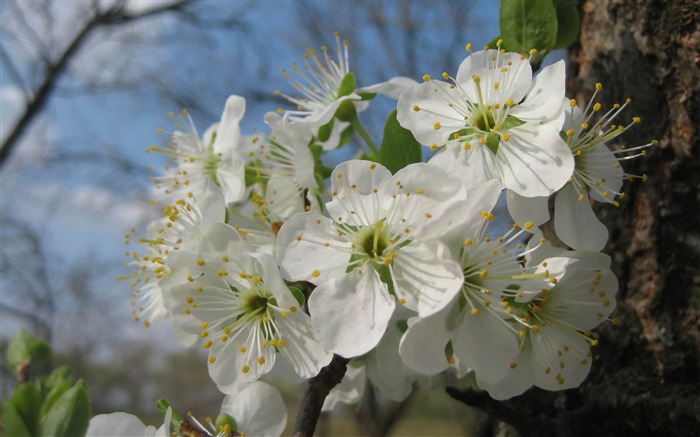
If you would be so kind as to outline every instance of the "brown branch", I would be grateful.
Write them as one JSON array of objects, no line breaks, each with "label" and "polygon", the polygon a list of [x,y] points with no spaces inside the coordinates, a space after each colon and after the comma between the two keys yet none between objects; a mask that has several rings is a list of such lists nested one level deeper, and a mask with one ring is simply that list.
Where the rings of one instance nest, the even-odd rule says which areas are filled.
[{"label": "brown branch", "polygon": [[321,369],[318,375],[309,380],[309,386],[302,400],[297,417],[293,433],[294,437],[309,437],[313,435],[320,416],[322,406],[326,397],[332,388],[341,382],[346,371],[349,360],[338,355],[334,355],[333,359],[329,365]]},{"label": "brown branch", "polygon": [[65,71],[69,63],[75,56],[93,31],[99,27],[117,25],[128,22],[134,21],[166,12],[180,9],[191,0],[180,0],[180,1],[147,10],[137,14],[125,14],[123,3],[104,12],[95,14],[82,28],[71,41],[59,57],[47,66],[44,80],[34,93],[32,98],[28,101],[21,116],[4,141],[0,149],[0,168],[17,144],[24,133],[34,119],[44,108],[59,79]]}]

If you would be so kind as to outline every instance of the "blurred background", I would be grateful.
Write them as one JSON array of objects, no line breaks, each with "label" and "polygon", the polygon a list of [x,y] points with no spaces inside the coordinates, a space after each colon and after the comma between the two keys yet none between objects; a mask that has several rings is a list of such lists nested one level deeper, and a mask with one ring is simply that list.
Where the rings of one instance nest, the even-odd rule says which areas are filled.
[{"label": "blurred background", "polygon": [[[335,45],[334,31],[350,42],[350,64],[360,86],[368,86],[400,75],[418,79],[424,74],[454,73],[465,56],[465,42],[481,48],[498,34],[498,1],[444,2],[423,1],[383,2],[351,1],[147,1],[143,0],[1,1],[0,78],[1,103],[0,202],[1,237],[0,296],[2,348],[18,328],[25,328],[54,345],[53,366],[68,363],[75,378],[84,378],[89,386],[94,413],[129,411],[157,425],[160,420],[153,404],[162,396],[183,410],[191,409],[201,417],[217,415],[222,397],[208,377],[204,350],[183,348],[176,342],[168,321],[146,329],[141,321],[133,321],[129,283],[115,280],[125,272],[123,235],[131,226],[142,227],[157,213],[148,206],[151,190],[149,166],[160,168],[164,163],[143,150],[160,140],[156,130],[172,131],[174,127],[166,114],[187,108],[200,132],[218,119],[229,94],[245,96],[248,105],[241,129],[245,135],[263,127],[262,114],[287,105],[272,93],[277,89],[293,93],[279,69],[301,59],[304,49]],[[427,383],[403,404],[380,403],[387,418],[404,416],[396,435],[462,435],[471,433],[466,418],[477,415]],[[363,405],[319,424],[318,434],[358,434],[359,420],[365,420],[380,400],[370,399]],[[379,138],[385,119],[395,102],[379,97],[360,118],[374,137]],[[3,361],[2,394],[6,398],[14,386],[13,375]],[[296,417],[290,388],[290,423]]]}]

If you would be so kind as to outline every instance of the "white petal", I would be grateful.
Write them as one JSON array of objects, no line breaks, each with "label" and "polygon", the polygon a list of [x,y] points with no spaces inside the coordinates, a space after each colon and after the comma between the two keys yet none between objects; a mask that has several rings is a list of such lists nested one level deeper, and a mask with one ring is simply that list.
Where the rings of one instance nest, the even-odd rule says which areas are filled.
[{"label": "white petal", "polygon": [[562,241],[573,249],[593,251],[601,251],[607,242],[608,236],[607,227],[599,221],[592,209],[588,196],[584,194],[583,200],[579,201],[579,196],[572,183],[567,183],[557,195],[555,201],[555,216],[554,225],[556,234]]},{"label": "white petal", "polygon": [[[469,56],[461,63],[455,79],[458,84],[462,85],[468,95],[470,101],[477,102],[478,98],[474,88],[472,76],[475,74],[481,77],[482,93],[494,93],[484,100],[487,104],[498,103],[503,103],[509,98],[518,103],[523,99],[532,80],[532,70],[527,59],[522,59],[519,54],[510,52],[500,53],[496,50],[486,50],[475,52]],[[503,92],[498,99],[494,99],[496,93],[492,84],[497,81],[502,85],[497,91]],[[503,66],[508,66],[508,72],[504,75],[500,70]],[[494,62],[494,58],[498,59],[498,62]]]},{"label": "white petal", "polygon": [[405,90],[418,83],[415,80],[408,77],[398,76],[390,79],[389,81],[358,89],[356,93],[375,93],[384,95],[395,100],[398,100],[400,96]]},{"label": "white petal", "polygon": [[[520,119],[528,121],[547,122],[558,118],[562,110],[562,101],[565,95],[565,64],[562,59],[556,63],[546,67],[536,76],[528,93],[524,101],[513,108],[510,114]],[[561,118],[556,127],[560,128],[565,119]]]},{"label": "white petal", "polygon": [[291,280],[303,280],[311,282],[317,285],[344,276],[351,257],[351,243],[339,239],[336,227],[331,220],[319,214],[310,212],[295,215],[282,226],[278,234],[276,253],[278,263],[285,278]]},{"label": "white petal", "polygon": [[261,436],[280,436],[286,427],[287,419],[286,406],[280,392],[273,386],[264,382],[257,381],[252,383],[235,396],[226,396],[223,402],[221,412],[229,415],[235,419],[238,425],[238,431],[252,437]]},{"label": "white petal", "polygon": [[268,181],[265,196],[265,206],[272,216],[281,221],[285,221],[295,214],[304,212],[304,200],[296,180],[291,177],[273,175]]},{"label": "white petal", "polygon": [[219,123],[213,148],[216,153],[227,153],[238,146],[240,135],[240,128],[239,123],[243,116],[245,111],[245,98],[231,94],[227,99],[220,123]]},{"label": "white petal", "polygon": [[147,426],[137,417],[131,414],[120,412],[97,415],[90,419],[89,426],[86,433],[86,437],[111,437],[115,436],[132,437],[141,437],[154,434],[156,430],[155,427]]},{"label": "white petal", "polygon": [[616,302],[615,296],[618,290],[618,282],[611,270],[607,269],[599,272],[593,271],[577,271],[566,275],[555,287],[550,290],[545,310],[547,314],[561,323],[581,331],[594,328],[607,318],[615,308]]},{"label": "white petal", "polygon": [[389,293],[386,285],[382,283],[377,272],[371,268],[360,267],[341,279],[320,285],[312,293],[308,303],[313,325],[321,345],[326,349],[348,358],[368,353],[381,340],[395,307],[394,299]]},{"label": "white petal", "polygon": [[289,360],[297,374],[303,378],[309,378],[317,375],[319,371],[331,361],[333,354],[325,350],[319,343],[314,336],[310,319],[308,315],[298,311],[295,313],[290,313],[285,317],[280,317],[276,318],[276,323],[280,330],[280,334],[285,340],[285,346],[280,348],[280,352],[285,358]]},{"label": "white petal", "polygon": [[383,397],[396,401],[402,401],[413,391],[413,383],[419,376],[402,362],[398,349],[401,333],[395,325],[388,327],[384,336],[377,346],[367,357],[367,377],[378,390]]},{"label": "white petal", "polygon": [[519,348],[515,333],[508,323],[492,312],[487,307],[479,308],[477,314],[470,314],[470,307],[467,307],[456,330],[452,335],[452,342],[455,354],[464,364],[474,370],[480,381],[491,383],[495,383],[504,378],[509,371],[513,356],[517,355]]},{"label": "white petal", "polygon": [[550,124],[535,127],[527,124],[509,130],[510,138],[508,142],[501,141],[496,156],[499,167],[503,174],[503,186],[525,197],[548,196],[563,186],[572,175],[574,167],[574,159],[567,144],[560,138],[558,130]]},{"label": "white petal", "polygon": [[532,343],[531,361],[534,374],[534,383],[539,387],[549,390],[561,390],[579,386],[589,372],[592,360],[588,355],[590,349],[588,344],[579,333],[573,330],[560,328],[550,323],[540,328],[539,333],[531,333]]},{"label": "white petal", "polygon": [[451,333],[447,325],[447,318],[451,308],[446,308],[426,318],[413,318],[408,321],[409,327],[402,337],[399,347],[399,353],[404,363],[413,370],[425,375],[436,375],[449,367],[445,352],[445,348],[450,338]]},{"label": "white petal", "polygon": [[476,377],[477,383],[479,387],[489,392],[489,395],[496,400],[504,400],[523,393],[534,384],[534,376],[529,349],[512,358],[512,362],[516,364],[515,368],[510,368],[501,380],[493,382],[482,381],[477,373]]},{"label": "white petal", "polygon": [[532,222],[534,226],[539,226],[549,221],[548,196],[536,197],[524,197],[516,193],[511,190],[507,190],[507,208],[511,217],[515,223],[522,225],[528,221]]},{"label": "white petal", "polygon": [[[464,97],[455,89],[450,89],[450,84],[440,81],[431,80],[411,87],[400,95],[397,105],[397,119],[402,127],[411,131],[415,138],[422,144],[427,145],[436,144],[440,146],[446,142],[451,134],[465,127],[464,115],[453,108],[464,105]],[[418,106],[421,110],[415,111],[414,106]],[[453,107],[449,106],[450,102],[455,102]],[[439,129],[434,129],[439,122]]]},{"label": "white petal", "polygon": [[425,242],[414,241],[397,251],[392,268],[396,297],[405,300],[404,304],[407,308],[418,311],[420,317],[425,317],[438,311],[447,305],[461,288],[464,280],[462,269],[457,262],[449,258],[449,252],[443,244],[437,241]]}]

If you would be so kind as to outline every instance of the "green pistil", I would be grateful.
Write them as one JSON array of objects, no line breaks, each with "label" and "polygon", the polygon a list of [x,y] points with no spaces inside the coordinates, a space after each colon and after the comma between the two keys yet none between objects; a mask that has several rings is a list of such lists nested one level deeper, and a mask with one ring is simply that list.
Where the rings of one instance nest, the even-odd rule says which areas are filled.
[{"label": "green pistil", "polygon": [[481,109],[478,113],[474,114],[473,121],[477,128],[482,131],[489,132],[495,125],[495,118],[492,111],[483,109]]}]

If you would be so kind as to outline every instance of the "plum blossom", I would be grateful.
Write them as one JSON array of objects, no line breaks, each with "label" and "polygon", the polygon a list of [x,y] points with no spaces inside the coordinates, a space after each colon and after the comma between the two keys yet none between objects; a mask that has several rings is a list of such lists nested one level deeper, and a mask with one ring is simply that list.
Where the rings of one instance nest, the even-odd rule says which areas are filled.
[{"label": "plum blossom", "polygon": [[218,259],[197,261],[202,273],[188,275],[188,283],[172,288],[172,311],[192,319],[197,323],[182,323],[182,329],[191,329],[195,325],[209,353],[209,374],[221,391],[227,394],[235,394],[250,383],[272,370],[277,354],[284,356],[292,365],[299,376],[306,378],[312,377],[331,360],[332,354],[323,349],[313,337],[309,317],[299,310],[301,304],[286,286],[272,257],[265,253],[252,253],[244,241],[239,241],[229,247],[225,254]]},{"label": "plum blossom", "polygon": [[468,187],[492,179],[499,179],[504,187],[527,197],[549,195],[561,187],[567,180],[573,168],[574,160],[559,132],[563,121],[561,102],[564,96],[565,71],[563,60],[545,68],[533,79],[529,59],[524,56],[499,50],[484,50],[472,54],[463,61],[455,78],[444,72],[442,78],[450,82],[430,79],[426,74],[425,82],[414,86],[401,94],[398,101],[398,119],[401,125],[412,132],[418,141],[434,150],[444,147],[443,151],[432,158],[430,162],[443,168],[451,174],[459,175]]},{"label": "plum blossom", "polygon": [[[657,141],[631,148],[621,147],[615,150],[610,150],[607,144],[629,129],[633,125],[640,122],[639,117],[633,117],[631,122],[624,127],[612,123],[632,100],[628,99],[622,105],[616,104],[601,116],[601,104],[595,102],[595,98],[603,86],[598,83],[595,91],[584,111],[578,107],[575,100],[565,100],[563,104],[565,119],[561,134],[565,139],[576,164],[567,182],[556,194],[554,206],[554,228],[559,239],[573,249],[595,251],[602,250],[608,239],[608,232],[606,226],[600,222],[592,208],[591,202],[594,201],[619,206],[619,199],[625,198],[621,188],[625,179],[639,178],[646,181],[646,175],[639,176],[625,173],[622,168],[621,161],[645,155],[648,147],[657,144]],[[530,214],[536,214],[542,218],[541,223],[549,220],[547,198],[524,198],[513,192],[508,198],[508,207],[514,217]]]},{"label": "plum blossom", "polygon": [[448,303],[460,287],[463,279],[459,266],[450,257],[447,248],[434,238],[455,227],[459,219],[459,207],[467,195],[460,183],[437,167],[424,164],[409,165],[393,175],[383,166],[369,161],[351,160],[337,166],[331,176],[331,201],[325,205],[331,218],[312,212],[295,215],[281,227],[277,244],[277,259],[286,278],[295,281],[308,281],[317,286],[309,300],[309,308],[315,332],[324,347],[346,357],[362,355],[372,349],[382,338],[395,307],[395,301],[423,316],[433,313]]},{"label": "plum blossom", "polygon": [[[165,147],[155,145],[146,150],[166,155],[174,166],[168,167],[168,175],[153,178],[157,187],[164,189],[166,194],[171,194],[176,198],[181,197],[191,192],[199,196],[207,194],[208,183],[212,181],[222,189],[226,203],[239,200],[243,196],[245,188],[244,171],[244,161],[238,150],[242,141],[239,124],[245,111],[245,98],[233,95],[228,98],[220,122],[211,126],[200,139],[190,116],[184,110],[179,117],[188,121],[187,130],[174,132]],[[181,126],[179,120],[175,126]]]}]

